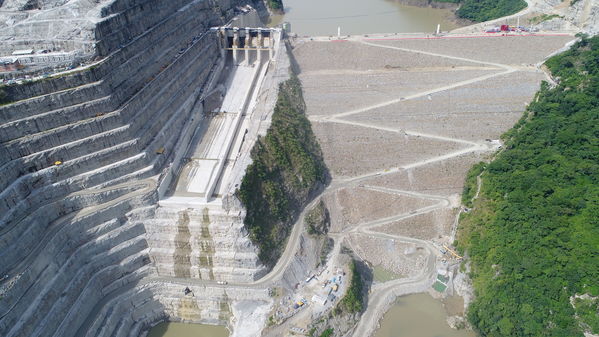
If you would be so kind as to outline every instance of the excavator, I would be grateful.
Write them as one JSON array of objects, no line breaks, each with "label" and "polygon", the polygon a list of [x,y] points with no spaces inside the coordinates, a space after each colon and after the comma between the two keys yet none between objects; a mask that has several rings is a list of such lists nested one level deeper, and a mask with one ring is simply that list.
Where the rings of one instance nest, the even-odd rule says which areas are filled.
[{"label": "excavator", "polygon": [[442,246],[449,252],[457,259],[458,259],[458,260],[463,258],[463,257],[459,255],[453,250],[445,245]]}]

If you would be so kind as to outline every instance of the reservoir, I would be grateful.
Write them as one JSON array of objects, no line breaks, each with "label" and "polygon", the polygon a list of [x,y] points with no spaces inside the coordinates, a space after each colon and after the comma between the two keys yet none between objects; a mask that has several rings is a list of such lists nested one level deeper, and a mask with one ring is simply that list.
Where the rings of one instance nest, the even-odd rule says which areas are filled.
[{"label": "reservoir", "polygon": [[394,0],[283,0],[286,14],[282,16],[273,16],[270,25],[275,25],[285,21],[291,23],[291,32],[296,33],[301,36],[307,35],[312,36],[337,35],[337,28],[341,26],[341,35],[347,35],[373,33],[428,32],[432,33],[436,30],[437,24],[441,24],[441,30],[446,31],[459,27],[456,23],[452,21],[453,15],[451,11],[446,9],[423,8],[403,5]]},{"label": "reservoir", "polygon": [[220,326],[200,324],[193,324],[169,322],[163,322],[153,327],[150,331],[147,337],[225,337],[229,336],[229,331],[224,326]]},{"label": "reservoir", "polygon": [[441,303],[427,294],[415,294],[406,296],[399,297],[396,303],[384,314],[379,330],[376,332],[375,337],[461,337],[476,337],[475,333],[469,330],[456,330],[451,328],[446,322],[447,314]]}]

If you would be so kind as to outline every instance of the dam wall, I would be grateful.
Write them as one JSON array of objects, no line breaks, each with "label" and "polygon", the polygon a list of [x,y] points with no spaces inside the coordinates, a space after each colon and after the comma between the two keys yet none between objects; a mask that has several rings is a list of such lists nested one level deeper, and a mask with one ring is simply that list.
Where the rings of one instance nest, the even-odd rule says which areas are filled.
[{"label": "dam wall", "polygon": [[207,205],[199,208],[177,209],[166,207],[160,207],[147,227],[147,234],[152,262],[157,269],[159,275],[181,278],[195,278],[203,280],[214,280],[232,282],[241,282],[253,280],[262,273],[258,272],[263,268],[258,258],[256,249],[247,236],[243,223],[242,211],[235,213],[225,211],[220,207],[211,207]]},{"label": "dam wall", "polygon": [[[192,274],[207,280],[225,279],[235,269],[242,279],[254,279],[259,266],[251,242],[238,238],[243,226],[242,213],[223,217],[222,207],[213,206],[198,211],[182,212],[158,208],[158,187],[175,158],[178,149],[187,147],[192,132],[204,122],[203,98],[215,72],[219,72],[224,61],[216,35],[207,28],[222,24],[234,14],[235,1],[182,0],[170,1],[148,0],[117,0],[102,8],[94,32],[97,61],[74,71],[56,74],[46,79],[5,88],[14,102],[0,107],[0,260],[0,336],[135,336],[160,319],[187,320],[180,288],[176,293],[164,281],[156,280],[159,270],[171,270],[165,276],[185,278]],[[221,323],[228,321],[225,295],[218,293],[205,297],[199,289],[195,294],[197,307],[202,309],[188,320]],[[187,257],[195,264],[196,268],[166,268]],[[152,258],[151,250],[172,249],[174,254]],[[200,239],[181,246],[188,234],[198,235]],[[169,239],[169,228],[175,228],[175,238]],[[179,225],[189,220],[188,233]],[[122,312],[132,313],[123,320]],[[161,221],[173,217],[181,220]]]}]

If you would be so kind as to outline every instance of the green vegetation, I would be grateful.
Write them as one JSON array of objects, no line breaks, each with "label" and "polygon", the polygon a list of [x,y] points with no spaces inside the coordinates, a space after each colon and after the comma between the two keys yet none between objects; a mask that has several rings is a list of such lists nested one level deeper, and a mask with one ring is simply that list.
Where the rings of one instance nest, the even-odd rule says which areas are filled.
[{"label": "green vegetation", "polygon": [[329,214],[324,202],[321,200],[305,215],[304,222],[306,227],[307,233],[315,239],[320,245],[319,261],[317,266],[326,264],[326,259],[329,253],[332,249],[334,245],[334,240],[327,236],[330,225],[330,221]]},{"label": "green vegetation", "polygon": [[373,277],[374,281],[379,282],[385,282],[400,278],[402,276],[392,271],[390,271],[386,269],[381,265],[377,265],[372,267]]},{"label": "green vegetation", "polygon": [[320,337],[329,337],[333,335],[334,329],[332,328],[327,328],[327,329],[323,331],[320,335]]},{"label": "green vegetation", "polygon": [[316,236],[324,235],[328,232],[329,222],[329,215],[324,203],[321,199],[318,204],[317,204],[306,214],[305,219],[305,224],[309,235]]},{"label": "green vegetation", "polygon": [[463,190],[462,197],[462,204],[468,207],[472,208],[472,200],[474,197],[478,188],[477,178],[484,170],[487,163],[481,162],[472,167],[467,174]]},{"label": "green vegetation", "polygon": [[556,18],[564,18],[563,16],[556,14],[543,14],[533,17],[529,20],[532,24],[536,24]]},{"label": "green vegetation", "polygon": [[[487,21],[516,13],[522,9],[526,8],[527,4],[524,0],[453,0],[421,0],[428,6],[431,2],[440,3],[453,3],[461,5],[456,12],[457,17],[477,22]],[[558,16],[556,15],[552,15],[549,19]]]},{"label": "green vegetation", "polygon": [[599,298],[597,297],[592,298],[588,297],[586,298],[576,298],[574,301],[574,306],[576,311],[576,315],[579,319],[584,329],[595,333],[599,332]]},{"label": "green vegetation", "polygon": [[351,277],[349,286],[345,295],[340,301],[336,309],[338,312],[341,311],[351,313],[357,313],[363,311],[363,284],[361,276],[358,270],[357,271],[356,261],[352,260],[350,264],[350,269]]},{"label": "green vegetation", "polygon": [[309,122],[304,114],[305,108],[299,79],[293,75],[291,79],[281,84],[278,98],[272,118],[272,123],[265,137],[259,138],[251,152],[253,162],[247,169],[237,194],[247,211],[244,223],[250,234],[250,238],[260,249],[259,257],[264,264],[271,266],[275,264],[282,251],[286,239],[299,210],[306,204],[310,196],[325,182],[327,174],[320,147],[313,133]]},{"label": "green vegetation", "polygon": [[471,271],[476,298],[469,307],[468,318],[482,336],[529,336],[582,337],[585,329],[599,334],[599,314],[596,300],[570,302],[574,295],[581,295],[590,298],[599,296],[599,37],[581,40],[569,51],[548,60],[546,64],[559,83],[554,89],[544,82],[521,122],[505,135],[505,148],[485,169],[481,191],[474,203],[473,211],[462,216],[457,246],[470,255]]},{"label": "green vegetation", "polygon": [[267,4],[269,8],[275,12],[283,12],[284,10],[284,6],[282,0],[267,0]]},{"label": "green vegetation", "polygon": [[480,22],[494,19],[513,14],[527,7],[525,0],[463,0],[460,7],[455,13],[458,17],[474,21]]}]

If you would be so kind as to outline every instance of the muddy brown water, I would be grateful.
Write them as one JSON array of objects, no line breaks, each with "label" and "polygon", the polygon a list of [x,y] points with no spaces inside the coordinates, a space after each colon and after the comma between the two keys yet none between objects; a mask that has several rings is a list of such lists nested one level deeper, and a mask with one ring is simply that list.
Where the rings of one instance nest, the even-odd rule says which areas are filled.
[{"label": "muddy brown water", "polygon": [[285,21],[291,23],[291,31],[299,35],[320,36],[337,35],[337,28],[341,26],[341,35],[347,35],[379,33],[435,32],[437,24],[441,24],[441,30],[446,31],[459,27],[453,20],[454,16],[449,9],[424,8],[402,5],[398,1],[388,0],[283,0],[286,14],[272,17],[270,25],[272,26]]},{"label": "muddy brown water", "polygon": [[387,312],[381,321],[381,325],[374,337],[477,337],[474,332],[466,330],[457,330],[450,328],[446,321],[447,314],[440,301],[435,300],[429,294],[416,294],[398,298],[397,302]]},{"label": "muddy brown water", "polygon": [[192,324],[169,322],[163,322],[153,327],[150,331],[147,337],[225,337],[229,336],[229,331],[223,326],[219,326],[200,324]]}]

